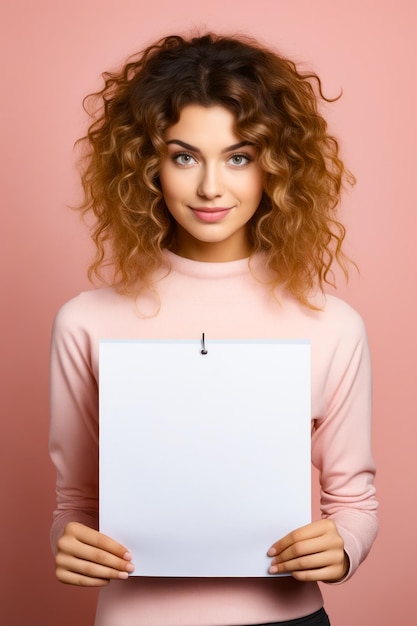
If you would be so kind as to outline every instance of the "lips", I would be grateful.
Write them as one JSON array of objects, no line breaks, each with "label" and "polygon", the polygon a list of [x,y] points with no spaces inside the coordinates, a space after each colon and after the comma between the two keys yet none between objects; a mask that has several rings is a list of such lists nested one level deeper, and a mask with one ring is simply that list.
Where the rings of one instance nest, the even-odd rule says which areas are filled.
[{"label": "lips", "polygon": [[207,207],[190,207],[195,216],[200,220],[207,223],[214,223],[219,221],[223,219],[231,211],[232,207],[215,207],[211,208]]}]

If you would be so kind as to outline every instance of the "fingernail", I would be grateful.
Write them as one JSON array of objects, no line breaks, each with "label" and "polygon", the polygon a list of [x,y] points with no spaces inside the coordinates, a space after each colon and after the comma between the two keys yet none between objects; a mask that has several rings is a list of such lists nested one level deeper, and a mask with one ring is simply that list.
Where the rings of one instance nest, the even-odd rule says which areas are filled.
[{"label": "fingernail", "polygon": [[128,552],[127,552],[123,555],[123,559],[130,561],[132,559],[132,555]]},{"label": "fingernail", "polygon": [[267,553],[268,556],[272,556],[271,557],[276,555],[276,549],[274,548],[270,548]]},{"label": "fingernail", "polygon": [[278,572],[278,567],[274,566],[271,566],[269,569],[269,573],[274,574]]},{"label": "fingernail", "polygon": [[127,579],[128,577],[128,572],[126,571],[122,572],[119,572],[118,574],[118,578],[121,579]]},{"label": "fingernail", "polygon": [[133,563],[128,563],[125,568],[127,572],[133,572],[135,569],[135,567]]}]

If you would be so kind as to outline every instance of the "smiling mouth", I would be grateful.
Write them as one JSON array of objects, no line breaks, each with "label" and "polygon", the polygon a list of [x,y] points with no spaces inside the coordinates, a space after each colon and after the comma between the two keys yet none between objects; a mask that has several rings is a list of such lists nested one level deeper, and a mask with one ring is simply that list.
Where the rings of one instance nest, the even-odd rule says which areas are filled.
[{"label": "smiling mouth", "polygon": [[195,216],[201,221],[209,223],[214,223],[219,221],[225,217],[229,213],[233,207],[215,207],[211,208],[207,207],[190,207]]}]

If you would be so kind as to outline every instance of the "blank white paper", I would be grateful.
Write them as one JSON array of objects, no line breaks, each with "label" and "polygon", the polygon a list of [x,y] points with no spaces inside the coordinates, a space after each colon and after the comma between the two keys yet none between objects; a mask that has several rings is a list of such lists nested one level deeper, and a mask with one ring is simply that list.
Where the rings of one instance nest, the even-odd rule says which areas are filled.
[{"label": "blank white paper", "polygon": [[212,577],[267,577],[270,560],[265,553],[274,542],[292,530],[311,521],[311,390],[310,344],[306,341],[231,341],[206,339],[207,355],[201,355],[201,341],[155,340],[101,341],[99,369],[100,445],[100,530],[125,545],[131,551],[138,576]]}]

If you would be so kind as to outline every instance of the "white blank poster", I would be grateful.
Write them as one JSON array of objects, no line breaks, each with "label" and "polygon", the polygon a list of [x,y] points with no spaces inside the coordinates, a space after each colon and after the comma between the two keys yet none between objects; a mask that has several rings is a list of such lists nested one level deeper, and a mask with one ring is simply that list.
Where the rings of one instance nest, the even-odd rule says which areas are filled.
[{"label": "white blank poster", "polygon": [[132,554],[138,576],[215,577],[265,577],[271,560],[265,555],[271,544],[292,530],[309,522],[311,513],[310,492],[310,418],[310,344],[303,341],[266,341],[206,340],[207,355],[201,355],[201,341],[131,340],[133,341],[100,341],[99,388],[100,410],[100,530],[124,544]]}]

